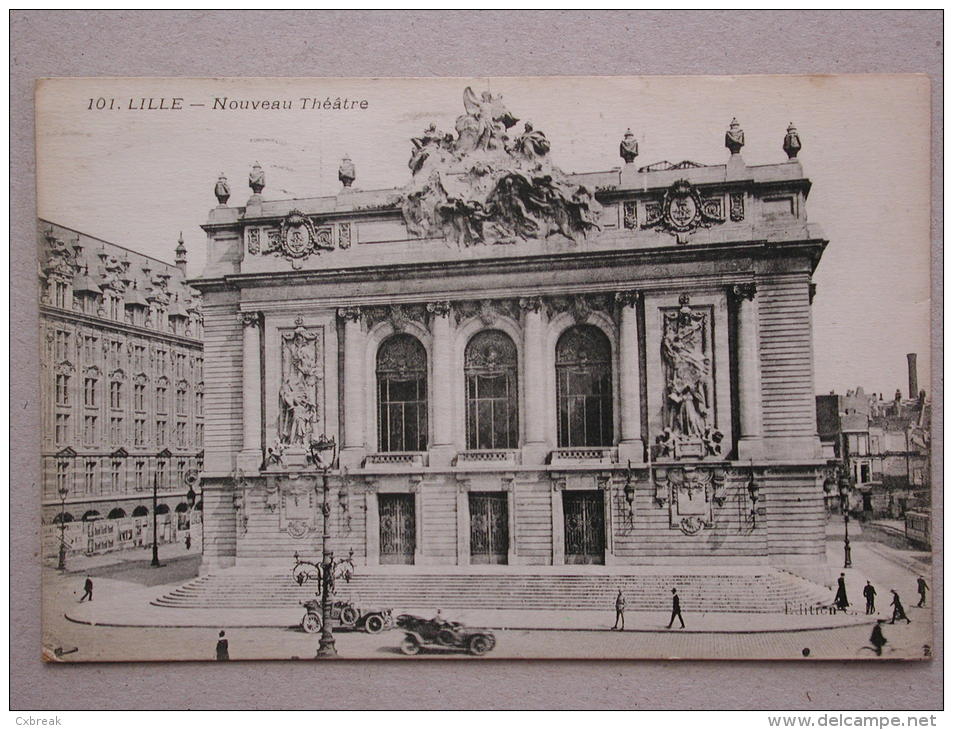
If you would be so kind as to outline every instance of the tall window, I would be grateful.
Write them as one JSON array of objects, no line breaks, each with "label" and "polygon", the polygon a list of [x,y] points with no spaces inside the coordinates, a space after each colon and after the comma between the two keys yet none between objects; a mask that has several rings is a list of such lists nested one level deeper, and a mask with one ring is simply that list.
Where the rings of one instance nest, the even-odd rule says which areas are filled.
[{"label": "tall window", "polygon": [[164,419],[158,419],[156,422],[156,444],[163,447],[167,441],[167,421]]},{"label": "tall window", "polygon": [[145,443],[145,419],[136,418],[134,424],[134,446],[143,446]]},{"label": "tall window", "polygon": [[111,476],[111,485],[114,492],[119,492],[123,491],[122,479],[121,472],[122,462],[118,460],[114,460],[112,463]]},{"label": "tall window", "polygon": [[83,336],[83,343],[84,347],[83,349],[85,362],[88,364],[94,361],[97,357],[98,337],[92,336]]},{"label": "tall window", "polygon": [[110,420],[110,440],[112,444],[120,444],[124,442],[123,425],[123,417],[112,417]]},{"label": "tall window", "polygon": [[187,391],[183,388],[177,388],[176,395],[176,413],[182,415],[187,415]]},{"label": "tall window", "polygon": [[180,448],[185,448],[187,445],[187,425],[186,421],[178,421],[175,426],[175,443]]},{"label": "tall window", "polygon": [[122,406],[122,383],[119,381],[110,381],[110,408],[120,410]]},{"label": "tall window", "polygon": [[69,415],[58,413],[55,417],[55,431],[54,436],[56,445],[62,445],[66,443],[68,439],[69,427]]},{"label": "tall window", "polygon": [[166,481],[166,463],[161,459],[157,461],[156,468],[156,476],[157,486],[160,488],[164,488],[167,486]]},{"label": "tall window", "polygon": [[144,476],[145,462],[140,460],[135,462],[135,487],[136,491],[142,491],[144,488]]},{"label": "tall window", "polygon": [[467,449],[513,449],[518,447],[518,414],[517,349],[509,336],[499,330],[490,330],[479,333],[470,340],[465,351],[465,372],[467,395],[466,413],[467,421]]},{"label": "tall window", "polygon": [[71,297],[69,297],[69,290],[66,283],[59,281],[54,281],[52,286],[53,294],[53,305],[60,308],[68,308],[71,303]]},{"label": "tall window", "polygon": [[416,338],[405,334],[398,334],[387,339],[380,347],[377,358],[379,447],[381,451],[424,451],[427,447],[427,359],[425,349]]},{"label": "tall window", "polygon": [[156,386],[156,409],[158,413],[167,413],[167,388],[162,386]]},{"label": "tall window", "polygon": [[141,371],[145,365],[145,347],[141,345],[133,345],[133,364],[135,369]]},{"label": "tall window", "polygon": [[160,375],[165,375],[167,367],[167,351],[159,348],[156,352],[156,372]]},{"label": "tall window", "polygon": [[194,441],[196,447],[201,447],[203,443],[204,435],[204,423],[195,423],[194,432],[195,430],[195,443]]},{"label": "tall window", "polygon": [[84,380],[84,405],[88,407],[96,407],[98,399],[98,379],[94,377],[86,377]]},{"label": "tall window", "polygon": [[96,469],[96,461],[89,461],[85,463],[84,484],[85,494],[93,494],[95,489]]},{"label": "tall window", "polygon": [[204,407],[204,393],[201,391],[196,391],[194,395],[195,407],[195,416],[199,417],[203,415]]},{"label": "tall window", "polygon": [[144,411],[145,409],[144,405],[145,399],[145,384],[138,383],[134,385],[134,407],[136,411]]},{"label": "tall window", "polygon": [[84,418],[84,443],[87,445],[95,445],[97,441],[97,417],[92,415],[86,415]]},{"label": "tall window", "polygon": [[56,330],[54,338],[55,348],[55,357],[57,362],[64,360],[69,358],[70,334],[69,332],[61,330]]},{"label": "tall window", "polygon": [[56,476],[57,493],[62,494],[69,486],[68,482],[69,468],[69,464],[64,461],[57,461]]},{"label": "tall window", "polygon": [[70,379],[69,375],[63,374],[57,374],[55,377],[55,391],[56,405],[63,406],[69,406],[69,383]]},{"label": "tall window", "polygon": [[587,325],[580,325],[569,328],[560,338],[556,347],[556,365],[558,420],[558,443],[561,447],[610,446],[613,440],[611,347],[607,337],[598,328]]}]

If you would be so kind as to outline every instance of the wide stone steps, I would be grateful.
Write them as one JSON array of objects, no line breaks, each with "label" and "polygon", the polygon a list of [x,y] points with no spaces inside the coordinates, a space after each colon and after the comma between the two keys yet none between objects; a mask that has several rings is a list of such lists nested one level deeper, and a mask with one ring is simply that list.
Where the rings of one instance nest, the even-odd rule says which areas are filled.
[{"label": "wide stone steps", "polygon": [[[672,586],[678,590],[685,611],[772,613],[795,611],[799,607],[829,603],[833,597],[828,589],[787,573],[771,570],[755,575],[515,575],[356,575],[349,584],[339,580],[335,598],[353,600],[367,607],[524,610],[611,610],[618,587],[624,591],[628,610],[660,611],[670,609]],[[154,600],[152,605],[178,608],[263,609],[294,607],[314,597],[319,585],[310,581],[299,587],[289,574],[229,573],[198,577]]]}]

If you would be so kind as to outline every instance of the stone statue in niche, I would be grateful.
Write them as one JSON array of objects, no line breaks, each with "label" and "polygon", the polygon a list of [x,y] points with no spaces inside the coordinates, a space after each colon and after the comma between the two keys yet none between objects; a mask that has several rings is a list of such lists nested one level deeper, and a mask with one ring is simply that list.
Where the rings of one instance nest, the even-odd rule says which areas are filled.
[{"label": "stone statue in niche", "polygon": [[712,376],[710,324],[708,312],[691,308],[689,296],[683,294],[679,299],[679,310],[665,313],[661,350],[665,384],[665,393],[663,409],[665,434],[664,455],[701,457],[720,453],[722,436],[715,428],[712,411],[714,391]]},{"label": "stone statue in niche", "polygon": [[282,334],[281,360],[282,364],[282,378],[279,391],[278,436],[279,444],[306,447],[311,441],[317,424],[323,419],[322,404],[322,343],[319,332],[309,332],[298,318],[294,331]]}]

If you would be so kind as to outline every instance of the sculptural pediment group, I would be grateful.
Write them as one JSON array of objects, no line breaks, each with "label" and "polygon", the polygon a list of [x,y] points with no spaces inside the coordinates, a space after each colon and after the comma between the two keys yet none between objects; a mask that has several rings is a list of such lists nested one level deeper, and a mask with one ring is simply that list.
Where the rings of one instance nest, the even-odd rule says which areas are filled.
[{"label": "sculptural pediment group", "polygon": [[597,227],[599,205],[586,187],[573,182],[549,160],[550,141],[528,121],[519,135],[513,136],[508,132],[518,121],[504,105],[500,96],[485,92],[479,97],[468,86],[464,92],[465,113],[455,121],[455,134],[441,131],[432,123],[414,142],[409,164],[414,177],[402,192],[401,205],[408,228],[415,236],[444,238],[462,246],[487,243],[514,243],[520,240],[546,238],[556,235],[575,241]]}]

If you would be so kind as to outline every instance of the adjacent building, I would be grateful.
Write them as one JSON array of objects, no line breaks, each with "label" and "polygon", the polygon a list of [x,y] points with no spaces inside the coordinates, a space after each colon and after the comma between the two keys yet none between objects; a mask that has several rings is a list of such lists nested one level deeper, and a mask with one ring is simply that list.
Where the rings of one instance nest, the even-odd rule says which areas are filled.
[{"label": "adjacent building", "polygon": [[203,293],[206,368],[205,567],[287,563],[293,554],[317,555],[322,531],[322,477],[308,459],[311,442],[334,439],[338,457],[328,472],[330,543],[360,564],[429,566],[616,564],[816,563],[824,557],[823,459],[816,429],[811,322],[812,276],[827,242],[805,212],[810,185],[796,157],[801,144],[793,126],[777,140],[787,160],[750,166],[742,158],[744,133],[734,121],[725,136],[726,164],[666,163],[638,166],[636,137],[628,132],[619,145],[623,168],[566,176],[550,162],[550,141],[528,123],[518,134],[513,117],[492,94],[479,99],[467,89],[464,112],[449,134],[432,125],[409,144],[411,179],[401,188],[365,192],[353,186],[360,174],[347,159],[340,169],[341,191],[332,197],[269,200],[260,165],[248,177],[252,195],[242,206],[228,206],[231,190],[224,174],[214,188],[219,204],[209,213],[207,263],[193,286]]},{"label": "adjacent building", "polygon": [[832,463],[846,464],[856,490],[851,502],[851,509],[872,517],[902,518],[909,512],[929,511],[931,504],[930,449],[930,402],[925,392],[917,388],[916,354],[908,354],[909,380],[908,398],[903,398],[899,388],[892,399],[884,400],[883,394],[867,393],[859,387],[842,395],[833,394],[817,396],[818,433],[826,454]]},{"label": "adjacent building", "polygon": [[39,220],[40,334],[42,504],[45,556],[56,555],[62,524],[70,550],[89,553],[152,544],[153,488],[157,493],[158,537],[162,543],[182,538],[191,525],[193,509],[201,509],[201,499],[188,492],[203,468],[204,409],[201,296],[185,284],[186,252],[180,235],[174,266],[46,220]]}]

